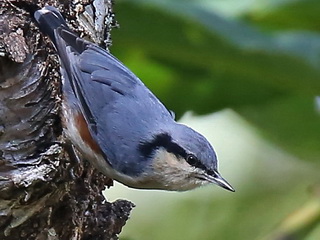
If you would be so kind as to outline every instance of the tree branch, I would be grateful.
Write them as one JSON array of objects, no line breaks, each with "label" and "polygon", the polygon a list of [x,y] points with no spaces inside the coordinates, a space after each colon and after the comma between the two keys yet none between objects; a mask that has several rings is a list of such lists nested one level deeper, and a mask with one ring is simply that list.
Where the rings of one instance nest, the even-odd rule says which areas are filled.
[{"label": "tree branch", "polygon": [[[60,101],[61,97],[60,86],[59,64],[49,41],[44,41],[27,12],[22,9],[23,4],[30,3],[42,6],[47,3],[60,8],[74,28],[83,35],[89,36],[92,40],[101,45],[108,46],[110,42],[110,30],[114,25],[111,1],[104,0],[88,1],[82,4],[77,4],[67,1],[62,5],[55,0],[47,1],[20,1],[1,1],[0,6],[1,13],[0,18],[0,239],[117,239],[117,235],[128,218],[133,204],[127,201],[121,200],[111,203],[106,202],[102,194],[106,185],[111,185],[112,181],[92,168],[89,163],[78,158],[78,154],[64,137],[60,121]],[[107,25],[103,25],[106,19]]]}]

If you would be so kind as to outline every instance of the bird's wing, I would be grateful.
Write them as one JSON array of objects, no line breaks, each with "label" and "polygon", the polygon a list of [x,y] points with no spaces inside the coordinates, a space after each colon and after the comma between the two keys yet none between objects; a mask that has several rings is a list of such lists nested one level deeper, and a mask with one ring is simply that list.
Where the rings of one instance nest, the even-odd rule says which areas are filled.
[{"label": "bird's wing", "polygon": [[69,72],[74,73],[73,77],[70,76],[70,80],[72,84],[81,86],[81,92],[73,90],[78,94],[82,94],[85,99],[86,97],[85,92],[89,86],[100,87],[103,85],[108,86],[104,88],[105,94],[115,97],[119,95],[125,95],[130,94],[136,85],[140,85],[144,87],[143,83],[127,68],[116,58],[105,50],[93,44],[78,37],[67,29],[58,29],[58,35],[62,38],[66,46],[66,55],[60,55],[61,61],[70,65]]},{"label": "bird's wing", "polygon": [[[69,82],[77,100],[79,101],[81,110],[88,124],[89,130],[95,140],[107,148],[109,147],[107,143],[112,140],[107,138],[103,124],[108,124],[107,120],[116,121],[105,116],[101,117],[102,112],[106,115],[114,111],[118,111],[118,109],[114,109],[115,105],[119,107],[126,108],[126,103],[130,104],[134,103],[130,109],[144,112],[144,101],[150,103],[154,109],[153,113],[162,117],[161,114],[166,118],[171,118],[173,117],[160,101],[152,94],[136,76],[117,59],[112,55],[103,49],[94,44],[79,38],[67,28],[58,28],[56,32],[56,43],[62,65],[62,69]],[[140,109],[134,109],[136,102]],[[112,158],[109,151],[107,155]],[[150,114],[144,114],[146,118]],[[133,99],[133,101],[126,101],[129,99]],[[129,118],[129,117],[121,115],[125,118]],[[154,117],[150,115],[150,120]],[[143,112],[140,116],[143,117]],[[118,104],[120,101],[122,105]]]}]

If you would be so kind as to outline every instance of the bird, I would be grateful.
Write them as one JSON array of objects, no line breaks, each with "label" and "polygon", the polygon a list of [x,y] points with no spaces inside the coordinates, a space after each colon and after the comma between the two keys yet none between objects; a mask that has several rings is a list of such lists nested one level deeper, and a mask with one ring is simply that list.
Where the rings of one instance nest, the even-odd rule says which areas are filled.
[{"label": "bird", "polygon": [[216,153],[211,145],[205,137],[191,128],[175,121],[174,116],[144,84],[140,79],[136,76],[119,60],[106,50],[91,42],[81,38],[67,26],[66,22],[59,10],[52,6],[47,5],[42,8],[34,11],[33,17],[42,34],[47,35],[53,44],[60,61],[60,70],[62,78],[62,120],[64,133],[84,158],[88,160],[96,169],[105,175],[129,187],[139,189],[154,189],[172,191],[185,191],[213,183],[234,193],[234,189],[219,173]]}]

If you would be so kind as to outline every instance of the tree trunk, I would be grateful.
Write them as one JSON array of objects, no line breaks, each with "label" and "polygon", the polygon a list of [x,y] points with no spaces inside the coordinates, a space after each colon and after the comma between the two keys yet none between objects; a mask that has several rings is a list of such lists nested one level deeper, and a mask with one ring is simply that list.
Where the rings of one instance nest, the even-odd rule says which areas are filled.
[{"label": "tree trunk", "polygon": [[0,0],[0,7],[0,239],[61,239],[116,239],[126,221],[133,206],[131,202],[121,200],[111,203],[107,202],[103,197],[102,192],[106,186],[112,185],[112,181],[95,170],[85,161],[78,157],[78,153],[68,142],[63,135],[60,116],[61,85],[58,60],[49,41],[41,35],[32,21],[28,12],[24,11],[25,3],[41,5],[48,4],[58,7],[72,27],[79,33],[90,38],[94,42],[107,47],[110,42],[109,36],[110,30],[115,24],[113,17],[111,0],[90,0],[84,1],[80,4],[75,1],[49,0]]}]

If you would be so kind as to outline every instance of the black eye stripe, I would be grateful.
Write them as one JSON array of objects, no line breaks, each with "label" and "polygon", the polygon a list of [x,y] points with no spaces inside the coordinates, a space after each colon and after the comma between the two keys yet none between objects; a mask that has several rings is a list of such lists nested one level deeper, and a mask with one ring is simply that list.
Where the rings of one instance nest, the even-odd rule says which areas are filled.
[{"label": "black eye stripe", "polygon": [[177,156],[178,157],[179,156],[185,158],[186,158],[187,154],[185,150],[177,144],[173,142],[171,137],[170,135],[166,133],[162,133],[155,136],[153,140],[149,142],[143,142],[139,144],[138,149],[141,154],[145,157],[151,157],[152,153],[157,149],[160,147],[164,148],[169,152]]},{"label": "black eye stripe", "polygon": [[187,163],[191,166],[204,170],[207,174],[214,176],[215,175],[214,171],[207,169],[205,165],[195,156],[192,154],[188,154],[184,149],[174,142],[172,140],[171,136],[167,133],[163,133],[155,136],[152,141],[148,142],[143,142],[139,144],[138,149],[142,156],[146,157],[147,158],[151,157],[155,150],[159,149],[161,147],[165,148],[167,152],[174,154],[175,156],[184,158]]}]

